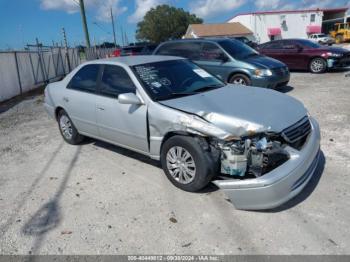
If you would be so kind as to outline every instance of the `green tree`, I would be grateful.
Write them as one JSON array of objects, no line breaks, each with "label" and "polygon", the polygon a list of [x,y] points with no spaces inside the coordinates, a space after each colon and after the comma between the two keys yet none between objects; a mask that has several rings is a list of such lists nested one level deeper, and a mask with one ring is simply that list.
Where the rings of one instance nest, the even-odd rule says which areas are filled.
[{"label": "green tree", "polygon": [[181,38],[186,32],[187,28],[189,24],[196,24],[203,23],[203,20],[195,15],[185,11],[181,8],[177,8],[167,5],[159,5],[155,8],[151,8],[145,15],[143,20],[137,24],[136,36],[137,40],[142,41],[146,40],[155,43],[159,43],[168,40]]}]

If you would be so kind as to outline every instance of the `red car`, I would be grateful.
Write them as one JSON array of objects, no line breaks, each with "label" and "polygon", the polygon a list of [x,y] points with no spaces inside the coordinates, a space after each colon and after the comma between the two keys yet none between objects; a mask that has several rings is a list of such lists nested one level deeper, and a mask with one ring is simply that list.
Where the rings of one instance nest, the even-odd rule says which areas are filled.
[{"label": "red car", "polygon": [[284,62],[291,70],[308,70],[314,73],[323,73],[329,68],[350,66],[350,50],[342,48],[330,47],[320,45],[309,40],[301,39],[286,39],[284,40],[277,40],[268,42],[261,45],[257,48],[260,53]]}]

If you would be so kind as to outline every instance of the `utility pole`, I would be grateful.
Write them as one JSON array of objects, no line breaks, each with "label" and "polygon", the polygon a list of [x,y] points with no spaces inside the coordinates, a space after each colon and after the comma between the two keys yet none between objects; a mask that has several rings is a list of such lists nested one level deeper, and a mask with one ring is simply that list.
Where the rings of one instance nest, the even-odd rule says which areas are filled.
[{"label": "utility pole", "polygon": [[79,0],[79,3],[81,15],[83,28],[85,36],[86,44],[86,45],[89,49],[90,45],[90,41],[89,34],[88,30],[86,17],[84,4],[84,0]]},{"label": "utility pole", "polygon": [[110,9],[111,20],[113,32],[114,42],[115,48],[116,46],[116,35],[115,30],[114,19],[112,5]]},{"label": "utility pole", "polygon": [[68,46],[67,42],[66,33],[64,28],[62,28],[62,32],[64,41],[65,49],[65,54],[67,61],[68,68],[68,72],[72,71],[71,70],[70,61],[68,51]]}]

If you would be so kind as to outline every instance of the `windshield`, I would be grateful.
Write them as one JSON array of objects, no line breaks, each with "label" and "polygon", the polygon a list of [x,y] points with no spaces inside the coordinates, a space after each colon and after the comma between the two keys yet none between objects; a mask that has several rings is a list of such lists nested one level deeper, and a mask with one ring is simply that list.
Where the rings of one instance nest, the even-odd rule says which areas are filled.
[{"label": "windshield", "polygon": [[202,92],[213,90],[224,86],[223,82],[218,79],[188,60],[183,59],[179,60],[174,60],[151,63],[133,66],[132,69],[151,98],[156,101],[165,100],[189,95],[193,95]]},{"label": "windshield", "polygon": [[306,40],[298,40],[298,43],[304,47],[313,48],[320,48],[321,46],[321,45],[312,41]]},{"label": "windshield", "polygon": [[227,39],[227,40],[220,41],[219,43],[226,52],[230,54],[233,58],[238,59],[242,59],[246,58],[250,56],[258,55],[259,53],[252,48],[245,44],[239,41],[235,40],[231,40]]}]

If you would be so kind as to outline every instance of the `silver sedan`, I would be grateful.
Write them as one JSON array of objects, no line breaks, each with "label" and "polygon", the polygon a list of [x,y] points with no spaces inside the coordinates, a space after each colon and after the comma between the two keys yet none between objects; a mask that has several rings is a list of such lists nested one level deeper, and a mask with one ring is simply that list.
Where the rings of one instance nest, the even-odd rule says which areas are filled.
[{"label": "silver sedan", "polygon": [[134,56],[92,61],[81,65],[70,73],[61,81],[49,84],[45,90],[45,107],[49,115],[56,119],[63,139],[70,144],[78,144],[87,136],[105,141],[146,155],[160,161],[167,177],[177,187],[190,192],[198,191],[212,182],[225,191],[237,209],[267,209],[279,206],[299,193],[312,177],[319,158],[320,132],[317,123],[298,100],[272,90],[226,84],[206,71],[186,59],[163,56]]}]

